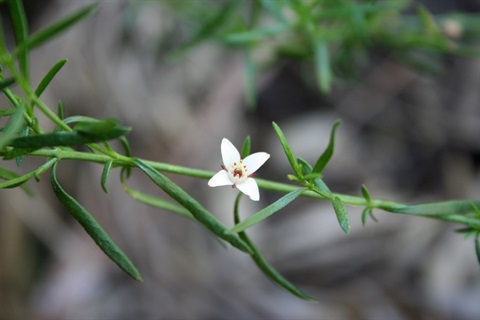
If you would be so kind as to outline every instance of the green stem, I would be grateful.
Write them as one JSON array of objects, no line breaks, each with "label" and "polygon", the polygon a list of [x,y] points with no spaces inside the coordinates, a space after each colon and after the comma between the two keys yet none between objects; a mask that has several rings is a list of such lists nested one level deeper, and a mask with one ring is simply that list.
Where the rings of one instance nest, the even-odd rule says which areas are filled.
[{"label": "green stem", "polygon": [[[103,154],[92,153],[76,151],[65,148],[44,149],[36,150],[27,155],[54,158],[61,160],[67,159],[93,162],[103,164],[113,161],[113,167],[135,167],[133,159],[119,154],[114,151],[105,149],[95,144],[89,146],[96,150],[100,150]],[[404,214],[410,214],[432,218],[451,222],[467,224],[480,227],[480,223],[478,218],[466,216],[462,214],[455,213],[449,214],[438,214],[438,215],[402,212],[400,209],[404,208],[408,205],[392,201],[377,199],[372,199],[368,201],[363,197],[349,195],[337,193],[332,193],[333,196],[340,198],[343,203],[347,205],[366,207],[383,210],[388,212]],[[158,162],[142,160],[156,170],[164,172],[187,176],[202,179],[210,179],[215,172]],[[258,185],[261,189],[271,191],[283,193],[288,193],[298,189],[298,185],[283,183],[262,179],[256,179]],[[327,198],[313,191],[305,191],[302,196],[311,198],[328,200]]]},{"label": "green stem", "polygon": [[[105,164],[113,159],[113,166],[117,167],[121,166],[134,167],[133,159],[113,152],[114,156],[102,154],[97,154],[56,148],[54,149],[42,149],[34,151],[27,155],[36,156],[53,157],[61,159],[65,159],[87,161]],[[214,174],[214,172],[205,170],[197,169],[176,165],[152,161],[142,160],[155,169],[164,172],[176,174],[203,179],[210,179]],[[390,201],[373,199],[369,204],[363,197],[332,193],[339,198],[346,204],[354,206],[370,206],[381,209],[404,206],[405,204]],[[256,179],[259,188],[270,191],[284,193],[288,193],[298,189],[298,185],[283,183],[262,179]],[[313,191],[305,191],[302,196],[319,199],[326,199]]]}]

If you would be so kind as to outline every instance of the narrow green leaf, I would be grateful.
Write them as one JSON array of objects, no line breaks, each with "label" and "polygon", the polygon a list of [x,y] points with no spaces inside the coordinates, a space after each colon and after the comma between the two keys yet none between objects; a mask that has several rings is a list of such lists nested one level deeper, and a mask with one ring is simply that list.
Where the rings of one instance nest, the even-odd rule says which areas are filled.
[{"label": "narrow green leaf", "polygon": [[289,30],[290,26],[283,24],[278,24],[246,31],[229,33],[221,39],[228,44],[236,45],[249,46],[266,39],[274,36],[280,34]]},{"label": "narrow green leaf", "polygon": [[125,136],[123,136],[119,138],[120,143],[121,143],[125,153],[125,156],[130,157],[131,155],[131,149],[127,139],[126,140]]},{"label": "narrow green leaf", "polygon": [[367,202],[367,203],[371,203],[372,201],[371,197],[366,186],[366,185],[363,184],[362,187],[362,193]]},{"label": "narrow green leaf", "polygon": [[363,210],[361,218],[362,224],[364,226],[365,226],[367,221],[367,217],[371,211],[372,209],[368,207],[367,207]]},{"label": "narrow green leaf", "polygon": [[373,214],[373,209],[371,207],[367,207],[363,210],[361,220],[362,221],[362,225],[365,227],[368,216],[370,216],[370,218],[376,222],[378,222],[378,221]]},{"label": "narrow green leaf", "polygon": [[8,79],[5,79],[1,81],[0,82],[0,90],[2,90],[8,87],[14,83],[15,83],[15,79],[11,78],[6,78]]},{"label": "narrow green leaf", "polygon": [[119,138],[127,133],[131,129],[128,127],[122,127],[122,126],[106,128],[99,126],[96,131],[94,127],[92,127],[92,131],[86,131],[86,130],[79,132],[75,131],[71,132],[66,132],[62,131],[58,132],[42,134],[31,135],[24,137],[19,137],[13,140],[9,145],[15,148],[7,152],[4,159],[12,159],[44,147],[67,146],[77,146]]},{"label": "narrow green leaf", "polygon": [[421,23],[423,28],[427,34],[432,34],[437,33],[440,31],[439,30],[432,15],[423,5],[419,5],[417,8],[417,14]]},{"label": "narrow green leaf", "polygon": [[24,107],[23,103],[16,108],[15,113],[11,116],[7,125],[4,130],[0,134],[0,149],[9,144],[14,137],[22,127],[24,121],[23,114],[25,108]]},{"label": "narrow green leaf", "polygon": [[317,173],[322,173],[325,168],[333,156],[335,144],[335,137],[337,128],[340,126],[341,122],[340,120],[336,120],[333,126],[331,131],[329,143],[327,147],[321,156],[320,156],[315,165],[312,172]]},{"label": "narrow green leaf", "polygon": [[74,132],[59,132],[31,135],[14,139],[10,144],[12,147],[19,148],[25,148],[36,149],[44,147],[63,146],[73,146],[113,139],[117,138],[126,134],[131,129],[128,127],[118,126],[114,120],[104,120],[106,121],[86,122],[79,122],[74,128]]},{"label": "narrow green leaf", "polygon": [[[19,179],[22,177],[21,176],[14,172],[2,167],[0,167],[0,179],[3,179],[7,181],[10,181],[14,179]],[[21,183],[10,185],[11,186],[6,186],[3,188],[13,188],[20,185],[23,190],[30,196],[32,196],[33,192],[24,182],[28,180],[27,178],[26,180],[19,182]],[[0,188],[2,188],[1,185]]]},{"label": "narrow green leaf", "polygon": [[31,35],[29,39],[18,46],[14,51],[13,55],[19,55],[23,54],[28,49],[32,49],[54,38],[71,27],[76,23],[92,15],[96,12],[99,7],[98,3],[93,3],[95,4],[88,5],[63,19],[52,24],[46,27]]},{"label": "narrow green leaf", "polygon": [[[312,302],[316,302],[317,300],[309,296],[303,292],[291,283],[278,272],[266,259],[244,231],[239,232],[239,236],[243,241],[249,245],[252,250],[252,254],[251,255],[252,259],[260,270],[274,283],[294,295],[304,300]],[[237,225],[241,223],[238,208],[240,199],[242,195],[240,192],[235,201],[234,214],[234,221]]]},{"label": "narrow green leaf", "polygon": [[158,186],[166,193],[189,211],[195,218],[198,221],[220,238],[228,242],[238,249],[250,254],[251,250],[249,246],[239,238],[237,236],[226,234],[227,229],[222,223],[198,202],[179,186],[164,175],[159,172],[143,161],[134,158],[134,163]]},{"label": "narrow green leaf", "polygon": [[213,36],[216,31],[223,25],[234,12],[237,6],[243,2],[240,0],[231,0],[233,1],[228,1],[209,19],[200,27],[196,29],[199,31],[185,44],[178,50],[173,55],[178,57],[184,54],[189,50],[198,44],[209,38]]},{"label": "narrow green leaf", "polygon": [[66,124],[68,124],[80,122],[97,122],[102,120],[86,116],[72,116],[70,117],[64,118],[63,121]]},{"label": "narrow green leaf", "polygon": [[233,227],[227,231],[228,234],[232,234],[237,233],[243,231],[252,226],[259,223],[275,213],[282,209],[294,200],[304,192],[307,188],[299,188],[287,194],[273,203],[249,217]]},{"label": "narrow green leaf", "polygon": [[250,136],[247,136],[245,139],[245,140],[242,147],[241,158],[243,159],[247,157],[250,153],[251,145],[251,141]]},{"label": "narrow green leaf", "polygon": [[51,171],[51,183],[53,191],[57,197],[74,219],[78,221],[85,230],[105,254],[124,271],[133,278],[138,281],[143,282],[141,275],[135,266],[120,248],[118,247],[92,215],[62,188],[58,182],[56,175],[56,170],[57,164],[56,162]]},{"label": "narrow green leaf", "polygon": [[[305,177],[308,176],[312,174],[312,168],[310,164],[305,160],[303,158],[297,157],[297,164],[302,167],[301,168],[302,175],[306,178],[304,179],[310,180],[310,178]],[[312,177],[312,179],[315,178],[315,177]],[[317,177],[319,176],[315,176]]]},{"label": "narrow green leaf", "polygon": [[430,203],[414,205],[401,206],[395,207],[381,207],[383,210],[396,213],[409,214],[427,216],[443,215],[464,214],[474,212],[472,208],[472,204],[478,207],[480,206],[480,201],[472,201],[466,200],[464,201],[458,200],[456,201],[448,201],[444,202]]},{"label": "narrow green leaf", "polygon": [[[128,127],[123,127],[119,125],[119,121],[115,119],[104,119],[106,120],[85,121],[81,121],[76,123],[73,129],[80,134],[88,136],[94,138],[98,141],[103,140],[107,140],[117,138],[127,133],[131,129]],[[124,132],[121,135],[120,132]]]},{"label": "narrow green leaf", "polygon": [[104,167],[101,178],[101,186],[105,193],[108,193],[107,186],[106,188],[106,183],[108,179],[111,168],[112,168],[113,160],[111,160],[107,162]]},{"label": "narrow green leaf", "polygon": [[295,157],[282,131],[278,125],[274,122],[272,122],[274,129],[276,132],[279,138],[281,144],[289,162],[291,166],[295,173],[300,177],[302,173],[300,168],[298,164],[295,159]]},{"label": "narrow green leaf", "polygon": [[49,84],[55,76],[65,64],[67,61],[67,59],[63,59],[56,63],[47,73],[41,81],[35,91],[36,96],[39,97],[44,91]]},{"label": "narrow green leaf", "polygon": [[[22,1],[20,0],[9,0],[9,4],[10,14],[14,29],[17,46],[18,46],[24,43],[28,40],[28,27],[27,20],[23,6]],[[24,78],[28,80],[28,69],[29,71],[28,62],[28,52],[29,51],[25,50],[18,55],[18,59],[21,72]]]},{"label": "narrow green leaf", "polygon": [[12,108],[4,109],[0,110],[0,117],[7,116],[9,116],[15,113],[18,109],[13,107]]},{"label": "narrow green leaf", "polygon": [[478,232],[475,238],[475,249],[478,262],[480,265],[480,232]]},{"label": "narrow green leaf", "polygon": [[317,188],[325,194],[322,195],[326,196],[327,194],[331,195],[331,191],[330,190],[323,180],[321,178],[317,178],[314,180],[314,184],[316,188]]},{"label": "narrow green leaf", "polygon": [[340,198],[336,196],[333,200],[332,202],[333,206],[335,212],[339,223],[343,231],[347,234],[349,233],[351,227],[350,224],[348,213],[344,204]]},{"label": "narrow green leaf", "polygon": [[59,100],[57,107],[57,113],[58,117],[62,120],[64,120],[65,117],[64,108],[63,104],[61,100]]},{"label": "narrow green leaf", "polygon": [[331,88],[331,84],[332,78],[331,70],[330,61],[327,42],[318,38],[314,40],[314,59],[317,81],[319,87],[321,91],[326,94],[330,92]]},{"label": "narrow green leaf", "polygon": [[255,108],[256,102],[256,92],[255,88],[256,70],[252,52],[248,47],[244,51],[244,57],[245,87],[245,91],[246,103],[247,107],[251,110]]},{"label": "narrow green leaf", "polygon": [[192,220],[197,220],[193,216],[188,210],[183,207],[160,198],[158,198],[131,188],[124,183],[123,182],[124,191],[128,194],[134,199],[142,203],[158,208],[175,213]]}]

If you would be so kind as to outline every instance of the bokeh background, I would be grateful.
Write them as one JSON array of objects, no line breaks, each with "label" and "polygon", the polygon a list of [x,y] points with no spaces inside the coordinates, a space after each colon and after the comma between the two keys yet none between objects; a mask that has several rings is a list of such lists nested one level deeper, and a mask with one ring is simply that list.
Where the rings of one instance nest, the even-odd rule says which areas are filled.
[{"label": "bokeh background", "polygon": [[[349,208],[353,231],[348,235],[342,233],[330,204],[302,198],[249,232],[279,272],[319,301],[316,305],[302,301],[271,284],[245,254],[223,247],[199,224],[137,202],[122,191],[117,171],[112,171],[106,195],[100,187],[101,165],[63,161],[58,175],[63,187],[91,212],[138,267],[145,283],[133,282],[108,259],[55,199],[46,174],[38,183],[29,182],[36,194],[32,197],[17,189],[0,191],[0,319],[248,319],[480,319],[480,275],[472,240],[454,232],[456,225],[375,211],[378,222],[369,220],[366,226],[361,226],[361,208]],[[135,157],[217,171],[221,163],[220,142],[224,136],[239,147],[248,134],[252,139],[252,151],[267,151],[273,156],[259,172],[260,177],[286,182],[290,168],[270,123],[275,120],[283,129],[296,155],[313,163],[326,145],[334,119],[342,119],[334,157],[325,172],[325,180],[333,191],[357,195],[365,183],[373,197],[411,203],[480,197],[480,60],[449,56],[441,57],[441,70],[434,75],[412,70],[381,50],[373,52],[369,63],[361,68],[357,82],[336,79],[330,95],[321,94],[308,80],[308,63],[284,60],[261,70],[257,80],[257,105],[253,110],[245,105],[243,54],[207,41],[179,59],[170,58],[171,47],[177,45],[174,31],[180,23],[173,8],[161,1],[103,1],[100,12],[36,51],[31,55],[32,82],[37,84],[54,63],[63,58],[70,59],[42,97],[50,107],[62,99],[67,115],[84,115],[101,118],[114,117],[133,128],[128,137]],[[204,180],[170,176],[228,225],[232,225],[235,190],[228,188],[209,189]],[[86,1],[50,1],[26,1],[30,29],[37,29],[90,2]],[[480,12],[480,1],[444,1],[424,1],[432,12]],[[262,190],[260,203],[242,200],[241,212],[246,217],[277,199],[281,195]],[[135,172],[129,184],[153,195],[162,195],[144,176]],[[28,159],[22,169],[26,172],[40,163],[40,159]]]}]

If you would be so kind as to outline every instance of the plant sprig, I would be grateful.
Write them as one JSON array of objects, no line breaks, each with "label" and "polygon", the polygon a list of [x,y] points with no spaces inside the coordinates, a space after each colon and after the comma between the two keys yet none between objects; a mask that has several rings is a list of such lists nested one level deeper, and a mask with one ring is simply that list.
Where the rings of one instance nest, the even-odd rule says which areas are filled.
[{"label": "plant sprig", "polygon": [[[310,301],[314,300],[291,284],[269,264],[248,236],[245,231],[284,209],[299,197],[307,197],[331,202],[340,226],[346,234],[351,230],[347,206],[365,207],[361,218],[364,225],[368,216],[373,217],[372,210],[377,210],[441,220],[462,225],[461,232],[474,237],[476,254],[480,262],[480,200],[460,200],[412,205],[372,198],[366,186],[362,186],[362,196],[341,194],[332,192],[323,178],[323,172],[333,157],[336,134],[340,121],[333,124],[328,145],[313,166],[295,154],[280,126],[273,122],[273,128],[276,133],[293,172],[288,177],[297,184],[289,184],[263,179],[255,179],[260,189],[274,191],[283,194],[279,199],[240,222],[239,207],[240,196],[236,199],[233,212],[235,225],[230,228],[224,225],[196,199],[163,173],[170,173],[200,179],[210,179],[214,172],[132,157],[126,134],[131,130],[115,119],[98,119],[82,116],[65,117],[63,103],[58,104],[56,113],[40,99],[40,95],[45,91],[65,64],[67,60],[59,60],[45,75],[37,86],[32,85],[29,78],[29,52],[96,12],[98,5],[88,6],[30,36],[21,0],[8,0],[15,33],[16,46],[12,51],[8,50],[4,40],[3,30],[0,30],[0,88],[10,105],[0,111],[0,117],[9,118],[5,126],[0,129],[0,156],[5,161],[15,160],[21,168],[23,157],[38,157],[46,159],[36,170],[25,173],[17,173],[0,164],[0,188],[22,188],[29,194],[33,193],[26,183],[32,179],[39,180],[44,173],[50,170],[51,187],[59,200],[76,221],[80,224],[105,254],[134,280],[142,281],[142,276],[131,260],[115,243],[90,213],[59,184],[56,167],[64,160],[92,162],[103,166],[100,184],[103,190],[107,192],[107,181],[112,172],[118,168],[124,191],[135,200],[198,222],[217,238],[250,255],[261,271],[274,282],[297,297]],[[302,5],[295,10],[299,18],[297,22],[288,21],[281,10],[286,1],[259,0],[261,7],[275,17],[278,25],[269,29],[259,27],[257,16],[259,6],[255,6],[250,22],[240,33],[223,34],[223,37],[232,43],[252,45],[264,38],[291,28],[298,32],[302,27],[308,26],[310,40],[314,39],[318,67],[318,76],[321,87],[328,92],[331,75],[328,67],[330,63],[328,42],[329,36],[316,30],[312,19],[318,18],[333,19],[335,15],[345,18],[345,14],[352,14],[351,8],[343,8],[335,14],[333,9],[319,12],[299,1],[287,2]],[[138,169],[172,199],[168,200],[128,187],[127,182],[133,169]],[[241,1],[229,2],[224,15],[214,15],[199,33],[187,49],[209,36],[214,29],[227,22],[231,13],[241,6]],[[370,18],[366,16],[383,8],[362,7],[364,20],[360,20],[360,32],[366,32]],[[46,133],[38,119],[41,114],[55,125],[55,129]],[[246,138],[241,151],[242,159],[249,155],[251,147],[251,138]],[[124,150],[118,152],[109,145],[109,140],[119,140]],[[250,82],[254,78],[253,60],[248,60]],[[21,93],[14,93],[9,87],[17,84]],[[77,146],[85,146],[84,151],[76,150]],[[10,72],[6,79],[3,70]]]}]

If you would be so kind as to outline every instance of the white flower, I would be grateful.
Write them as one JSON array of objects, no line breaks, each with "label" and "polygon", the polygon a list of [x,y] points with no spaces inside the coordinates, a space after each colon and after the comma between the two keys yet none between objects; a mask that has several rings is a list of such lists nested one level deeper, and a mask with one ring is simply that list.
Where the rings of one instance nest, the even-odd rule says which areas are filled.
[{"label": "white flower", "polygon": [[245,159],[241,159],[238,151],[232,143],[224,137],[221,143],[221,151],[223,163],[222,170],[218,172],[207,182],[210,187],[229,185],[233,187],[237,187],[240,191],[249,196],[251,200],[258,201],[259,199],[259,191],[257,183],[252,177],[255,172],[269,159],[270,155],[264,152],[260,152],[249,155]]}]

